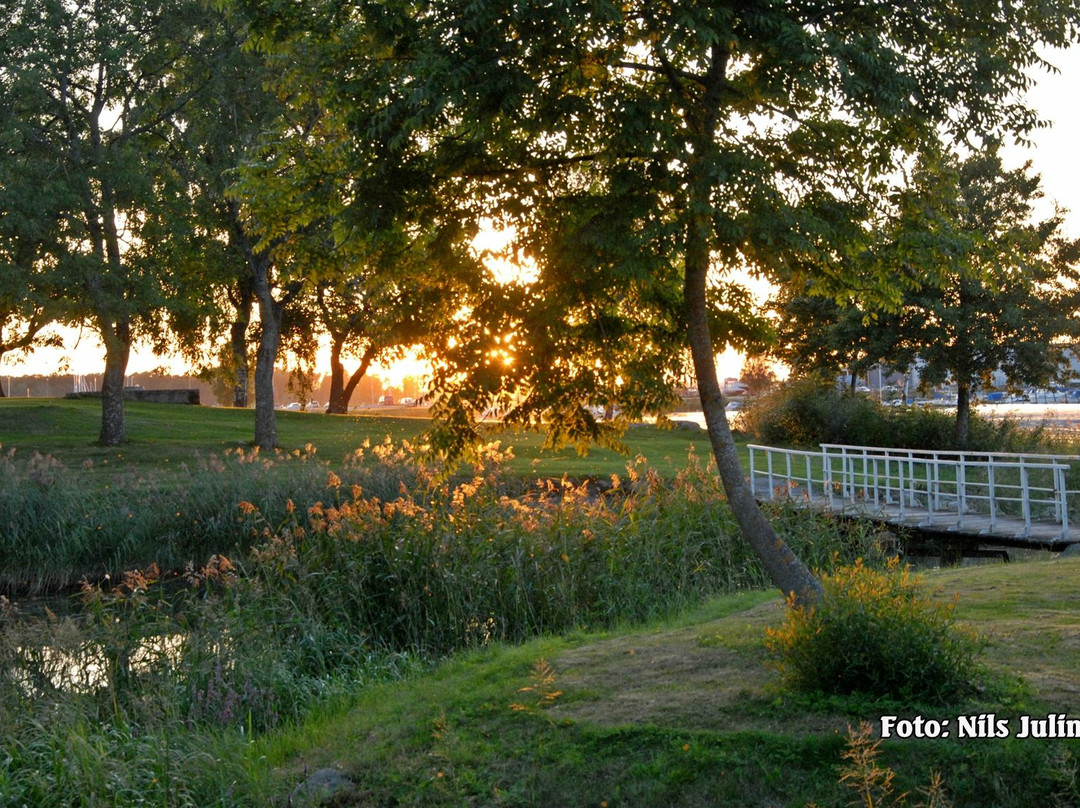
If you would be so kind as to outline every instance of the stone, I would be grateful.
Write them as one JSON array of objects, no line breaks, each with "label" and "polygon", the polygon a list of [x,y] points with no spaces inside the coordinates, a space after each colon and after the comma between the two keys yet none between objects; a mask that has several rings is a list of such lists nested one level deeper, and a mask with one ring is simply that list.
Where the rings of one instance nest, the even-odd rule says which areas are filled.
[{"label": "stone", "polygon": [[340,793],[353,789],[354,785],[350,779],[340,772],[332,768],[324,768],[316,771],[294,789],[290,796],[290,805],[294,808],[315,808],[323,804],[332,797]]}]

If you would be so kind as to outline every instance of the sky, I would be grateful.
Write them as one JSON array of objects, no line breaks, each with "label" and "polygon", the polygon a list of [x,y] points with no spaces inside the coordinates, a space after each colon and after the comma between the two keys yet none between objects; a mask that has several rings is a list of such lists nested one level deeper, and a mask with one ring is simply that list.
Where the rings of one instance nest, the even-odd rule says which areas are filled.
[{"label": "sky", "polygon": [[[1034,147],[1030,149],[1012,146],[1004,153],[1007,167],[1017,166],[1030,159],[1034,170],[1041,175],[1046,198],[1038,215],[1045,216],[1052,212],[1054,202],[1067,209],[1066,230],[1072,237],[1080,237],[1080,105],[1076,88],[1080,87],[1080,45],[1069,50],[1047,53],[1044,57],[1059,69],[1059,74],[1035,72],[1036,85],[1028,92],[1028,101],[1051,126],[1033,134]],[[59,372],[92,375],[101,374],[104,368],[104,352],[92,329],[66,332],[64,349],[41,349],[23,361],[7,356],[0,358],[0,376],[18,376]],[[129,373],[143,372],[165,366],[182,373],[184,366],[136,346],[128,367]],[[388,368],[376,368],[375,373],[391,383],[399,385],[403,375],[421,375],[423,366],[414,360]],[[721,376],[737,376],[743,359],[734,352],[729,350],[718,361]]]}]

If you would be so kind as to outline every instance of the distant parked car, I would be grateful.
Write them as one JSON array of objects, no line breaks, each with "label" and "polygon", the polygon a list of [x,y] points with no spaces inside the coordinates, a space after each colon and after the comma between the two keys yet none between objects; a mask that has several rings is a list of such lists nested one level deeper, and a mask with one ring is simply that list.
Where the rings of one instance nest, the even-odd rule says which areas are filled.
[{"label": "distant parked car", "polygon": [[405,397],[400,400],[399,404],[402,406],[409,407],[416,406],[418,402],[415,398],[411,397]]},{"label": "distant parked car", "polygon": [[383,395],[378,398],[377,404],[384,406],[391,406],[395,403],[393,395]]}]

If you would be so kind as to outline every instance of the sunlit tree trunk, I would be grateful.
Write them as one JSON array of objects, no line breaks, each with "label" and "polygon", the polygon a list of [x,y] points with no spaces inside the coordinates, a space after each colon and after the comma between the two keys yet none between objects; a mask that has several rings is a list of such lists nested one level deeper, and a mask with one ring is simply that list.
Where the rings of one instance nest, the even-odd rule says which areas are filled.
[{"label": "sunlit tree trunk", "polygon": [[[771,581],[786,595],[794,594],[797,603],[808,604],[820,600],[823,591],[820,583],[775,531],[760,509],[744,473],[726,415],[722,389],[716,368],[714,347],[708,321],[707,284],[712,226],[708,214],[698,213],[689,220],[686,232],[684,298],[689,340],[702,408],[712,449],[729,503],[743,536],[758,557]],[[709,211],[712,188],[708,165],[712,151],[721,91],[724,85],[727,54],[715,45],[702,118],[697,122],[700,136],[695,139],[689,189],[689,210]]]}]

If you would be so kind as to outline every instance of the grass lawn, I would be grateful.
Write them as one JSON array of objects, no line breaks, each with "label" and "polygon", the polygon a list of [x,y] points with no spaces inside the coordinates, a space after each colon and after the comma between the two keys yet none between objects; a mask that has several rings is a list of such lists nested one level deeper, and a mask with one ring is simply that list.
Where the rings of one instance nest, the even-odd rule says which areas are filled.
[{"label": "grass lawn", "polygon": [[[250,444],[253,434],[253,410],[128,402],[125,408],[128,443],[121,447],[107,448],[95,445],[100,425],[100,403],[93,400],[37,399],[0,399],[0,446],[23,453],[36,452],[53,455],[70,467],[82,466],[88,459],[100,471],[103,464],[114,468],[161,468],[165,462],[190,464],[213,453]],[[516,458],[510,467],[522,474],[550,477],[604,476],[624,472],[627,461],[641,454],[655,470],[668,476],[684,466],[691,448],[703,459],[710,451],[706,432],[635,426],[624,437],[629,455],[598,447],[581,456],[573,448],[545,449],[542,434],[491,426],[490,437],[514,448]],[[316,413],[278,411],[277,420],[281,448],[287,452],[313,444],[323,458],[335,464],[366,441],[378,442],[389,436],[395,441],[420,439],[431,422],[416,409],[400,408],[391,415],[362,414],[335,416]]]},{"label": "grass lawn", "polygon": [[[618,806],[727,805],[751,806],[868,805],[840,781],[849,728],[863,720],[880,727],[880,716],[896,708],[837,700],[817,702],[783,695],[766,663],[763,628],[780,620],[781,602],[770,593],[744,593],[721,598],[675,622],[621,631],[540,639],[515,648],[498,647],[456,657],[429,674],[367,690],[348,703],[329,705],[304,725],[257,750],[273,765],[260,797],[281,803],[307,772],[334,766],[356,784],[333,805],[379,806],[500,805]],[[877,764],[896,771],[895,794],[911,792],[910,802],[876,801],[874,805],[914,804],[935,770],[942,774],[947,795],[956,806],[1075,805],[1078,798],[1076,775],[1080,740],[958,739],[958,716],[990,714],[1009,720],[1013,736],[1020,731],[1020,715],[1080,714],[1080,559],[955,569],[925,574],[926,585],[945,596],[960,593],[959,616],[989,638],[986,662],[1005,683],[1021,677],[1023,686],[1005,686],[1000,695],[921,714],[951,721],[953,738],[938,740],[890,740],[883,743]],[[900,710],[909,719],[919,711]]]}]

